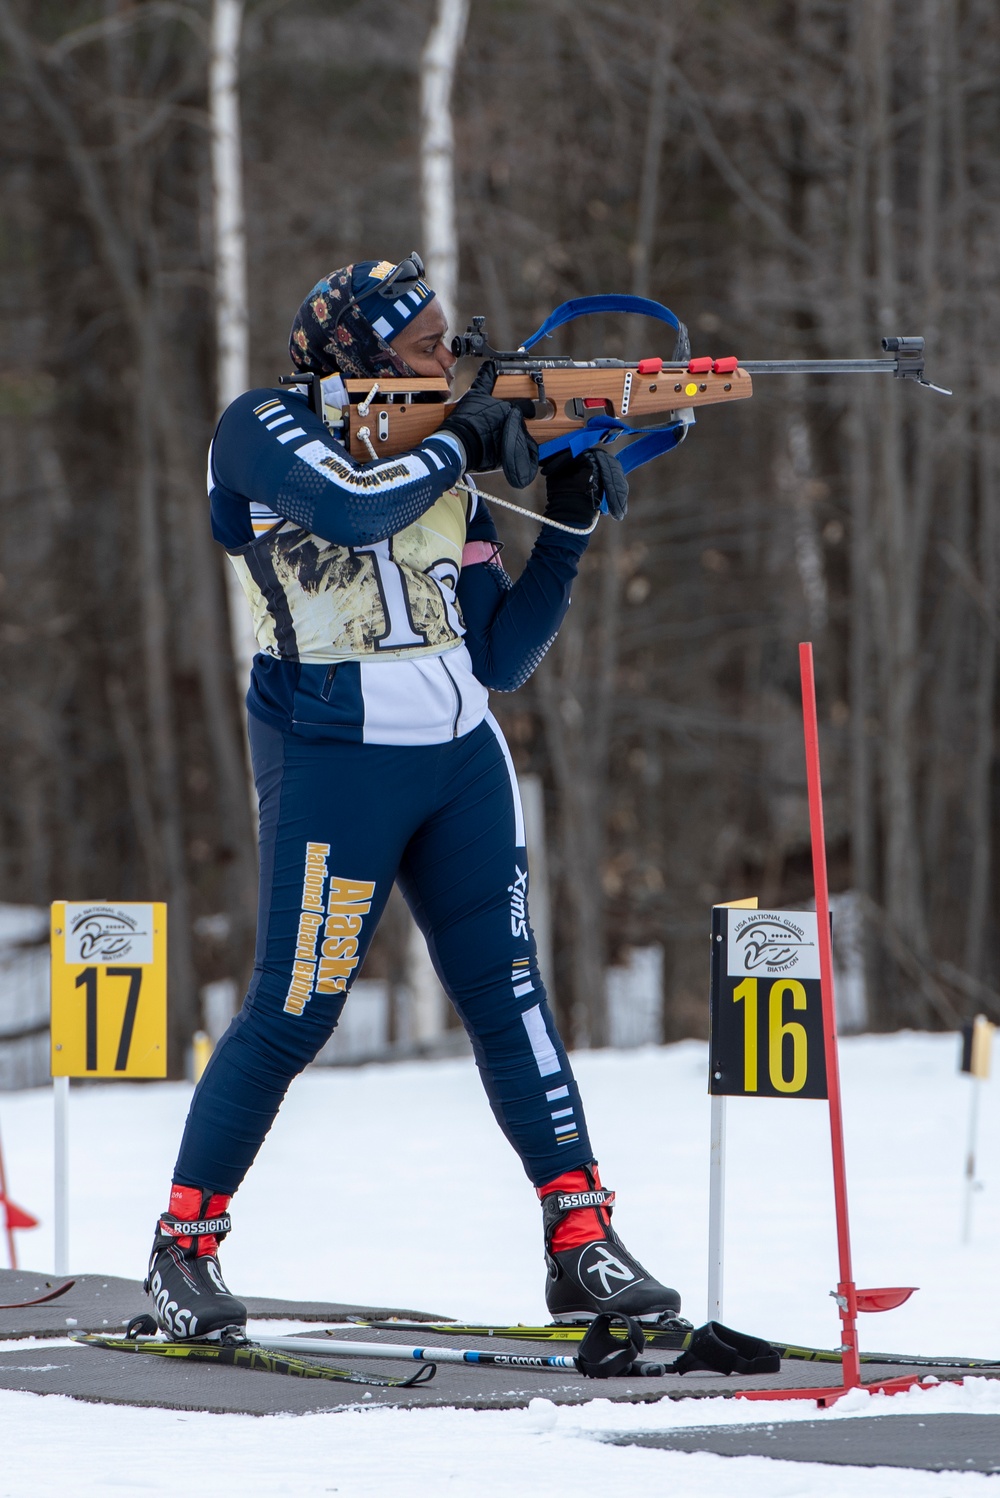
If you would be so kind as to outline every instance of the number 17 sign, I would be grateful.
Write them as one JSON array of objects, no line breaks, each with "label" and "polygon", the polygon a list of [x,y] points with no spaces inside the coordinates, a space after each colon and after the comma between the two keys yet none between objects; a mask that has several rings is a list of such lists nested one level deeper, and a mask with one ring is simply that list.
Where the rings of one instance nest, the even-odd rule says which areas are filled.
[{"label": "number 17 sign", "polygon": [[52,1077],[163,1078],[167,1068],[166,1007],[167,929],[165,903],[75,903],[59,901],[51,906],[51,1073]]},{"label": "number 17 sign", "polygon": [[711,1047],[710,1094],[825,1099],[827,1094],[816,913],[780,912],[717,907],[713,911],[711,982]]}]

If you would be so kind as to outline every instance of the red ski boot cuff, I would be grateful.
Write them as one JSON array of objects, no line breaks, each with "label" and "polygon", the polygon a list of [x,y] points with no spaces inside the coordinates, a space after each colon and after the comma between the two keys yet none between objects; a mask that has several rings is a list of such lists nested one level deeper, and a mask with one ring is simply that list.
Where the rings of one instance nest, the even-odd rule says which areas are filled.
[{"label": "red ski boot cuff", "polygon": [[231,1231],[231,1218],[226,1210],[232,1198],[220,1194],[204,1192],[198,1188],[173,1184],[170,1197],[170,1211],[161,1215],[158,1225],[159,1235],[175,1241],[181,1249],[188,1251],[197,1239],[196,1253],[200,1257],[218,1255],[218,1241]]},{"label": "red ski boot cuff", "polygon": [[597,1165],[567,1172],[536,1190],[542,1203],[544,1233],[546,1248],[555,1254],[606,1237],[615,1193],[601,1187]]}]

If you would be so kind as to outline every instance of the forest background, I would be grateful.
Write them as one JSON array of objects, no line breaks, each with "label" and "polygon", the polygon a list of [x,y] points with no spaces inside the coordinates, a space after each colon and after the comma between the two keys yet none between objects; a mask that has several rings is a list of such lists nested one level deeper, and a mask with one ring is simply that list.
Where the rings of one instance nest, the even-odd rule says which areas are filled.
[{"label": "forest background", "polygon": [[[559,641],[526,689],[494,703],[519,767],[546,784],[557,1011],[578,1045],[607,1039],[603,970],[633,945],[665,948],[664,1038],[705,1033],[708,906],[754,893],[771,908],[804,904],[811,892],[796,643],[816,646],[832,881],[862,911],[871,1025],[951,1026],[978,1009],[1000,1020],[996,769],[1000,326],[1000,12],[981,0],[473,0],[453,95],[460,250],[456,325],[484,312],[495,343],[509,348],[563,299],[615,289],[657,297],[689,323],[695,352],[748,358],[877,356],[883,334],[924,334],[930,375],[953,399],[884,379],[758,379],[752,403],[703,413],[684,447],[635,477],[627,522],[598,528]],[[248,976],[255,911],[255,857],[221,553],[209,536],[203,469],[216,414],[206,0],[0,0],[0,765],[0,902],[166,898],[170,901],[174,1041],[190,1036],[205,982]],[[420,242],[418,69],[433,10],[430,0],[249,0],[240,55],[253,384],[287,371],[287,327],[305,292],[329,269],[368,255],[399,259]],[[578,356],[670,354],[656,325],[607,317],[567,329],[557,347]],[[406,928],[394,909],[370,955],[368,972],[399,977]],[[529,522],[499,514],[509,570],[516,572],[533,541]]]}]

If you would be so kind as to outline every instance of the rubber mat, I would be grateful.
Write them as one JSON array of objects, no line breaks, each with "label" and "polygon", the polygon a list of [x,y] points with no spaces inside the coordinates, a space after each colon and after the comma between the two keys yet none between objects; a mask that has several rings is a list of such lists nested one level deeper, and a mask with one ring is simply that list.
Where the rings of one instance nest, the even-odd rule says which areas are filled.
[{"label": "rubber mat", "polygon": [[635,1445],[683,1452],[708,1452],[725,1456],[763,1456],[778,1460],[869,1467],[887,1467],[956,1472],[1000,1473],[1000,1415],[939,1414],[893,1415],[705,1429],[616,1436],[608,1439],[619,1445]]},{"label": "rubber mat", "polygon": [[[5,1339],[66,1334],[69,1329],[111,1332],[119,1330],[134,1316],[151,1308],[139,1281],[117,1277],[86,1274],[75,1277],[74,1287],[54,1301],[17,1310],[0,1310],[0,1342]],[[382,1319],[393,1316],[420,1322],[445,1319],[439,1315],[402,1309],[317,1301],[297,1301],[255,1297],[244,1297],[251,1318],[333,1322],[356,1317],[363,1319]],[[22,1271],[0,1270],[0,1304],[39,1297],[64,1282],[56,1277]]]}]

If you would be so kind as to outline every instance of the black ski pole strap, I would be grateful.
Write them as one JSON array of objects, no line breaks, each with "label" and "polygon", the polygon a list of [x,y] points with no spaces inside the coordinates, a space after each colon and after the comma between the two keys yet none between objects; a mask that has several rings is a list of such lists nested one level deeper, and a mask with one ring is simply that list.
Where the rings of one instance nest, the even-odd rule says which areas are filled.
[{"label": "black ski pole strap", "polygon": [[692,1333],[689,1347],[673,1365],[673,1371],[680,1374],[696,1371],[709,1371],[726,1375],[736,1374],[744,1376],[777,1373],[780,1369],[780,1357],[768,1341],[740,1333],[715,1322],[709,1322]]},{"label": "black ski pole strap", "polygon": [[[629,1374],[645,1344],[645,1338],[641,1328],[635,1320],[622,1315],[602,1313],[594,1317],[581,1343],[576,1360],[578,1370],[586,1377],[603,1379]],[[612,1323],[624,1326],[626,1333],[625,1341],[611,1333]]]}]

